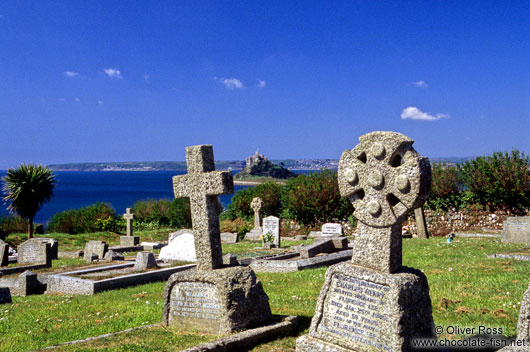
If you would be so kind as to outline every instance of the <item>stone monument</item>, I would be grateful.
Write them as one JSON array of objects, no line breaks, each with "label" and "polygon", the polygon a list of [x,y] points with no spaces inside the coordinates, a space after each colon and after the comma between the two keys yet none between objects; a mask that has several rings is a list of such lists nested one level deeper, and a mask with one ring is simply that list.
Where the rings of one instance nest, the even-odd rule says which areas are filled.
[{"label": "stone monument", "polygon": [[262,224],[262,217],[261,210],[263,206],[263,202],[261,198],[255,197],[252,201],[250,205],[254,212],[254,228],[250,232],[246,234],[245,238],[251,240],[259,240],[263,233]]},{"label": "stone monument", "polygon": [[47,241],[43,241],[39,238],[31,238],[26,241],[18,246],[17,250],[18,254],[17,258],[17,262],[19,265],[34,264],[44,264],[48,267],[51,267],[51,265],[53,254],[52,250],[51,243]]},{"label": "stone monument", "polygon": [[127,213],[123,214],[123,217],[126,221],[126,236],[120,236],[120,246],[125,247],[131,247],[139,245],[139,236],[133,236],[133,228],[132,223],[134,218],[134,214],[132,213],[131,212],[131,208],[126,208],[126,212]]},{"label": "stone monument", "polygon": [[0,243],[0,266],[8,266],[9,248],[9,246],[5,243]]},{"label": "stone monument", "polygon": [[326,273],[325,282],[319,296],[309,334],[298,338],[296,350],[300,352],[319,351],[412,351],[411,341],[416,338],[436,338],[428,284],[425,275],[418,270],[402,266],[402,251],[401,224],[412,210],[422,205],[428,195],[431,179],[429,160],[421,157],[412,147],[413,140],[399,133],[377,131],[360,136],[360,145],[343,153],[339,163],[338,179],[341,196],[346,197],[353,203],[354,215],[358,220],[357,236],[353,242],[352,263],[341,263],[330,267]]},{"label": "stone monument", "polygon": [[232,173],[227,171],[215,171],[213,149],[211,145],[200,145],[186,148],[186,160],[189,174],[173,177],[174,193],[176,198],[189,196],[191,208],[197,260],[197,271],[178,273],[171,276],[165,287],[163,321],[165,325],[174,325],[183,330],[192,330],[217,334],[231,333],[236,330],[257,326],[267,321],[272,317],[267,296],[263,290],[261,283],[249,267],[223,267],[219,225],[218,200],[217,195],[233,193],[233,182]]},{"label": "stone monument", "polygon": [[273,243],[278,249],[280,246],[280,219],[274,216],[270,216],[263,219],[263,234],[272,234],[273,238]]},{"label": "stone monument", "polygon": [[429,237],[428,229],[426,223],[425,218],[424,211],[423,207],[419,207],[414,210],[414,214],[416,225],[417,233],[417,237],[421,239],[428,239]]},{"label": "stone monument", "polygon": [[509,217],[504,221],[503,226],[503,230],[501,234],[501,241],[504,243],[516,243],[530,245],[530,219],[529,215],[524,217]]},{"label": "stone monument", "polygon": [[105,255],[109,248],[108,244],[105,241],[91,240],[85,244],[84,257],[85,261],[92,261],[92,255],[96,255],[98,260],[103,260]]}]

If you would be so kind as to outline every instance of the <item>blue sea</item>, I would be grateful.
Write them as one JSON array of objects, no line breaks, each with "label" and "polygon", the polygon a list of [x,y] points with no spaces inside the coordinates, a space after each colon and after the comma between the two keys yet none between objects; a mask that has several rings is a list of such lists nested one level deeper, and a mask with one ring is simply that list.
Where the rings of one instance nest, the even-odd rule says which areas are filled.
[{"label": "blue sea", "polygon": [[[73,171],[64,172],[56,171],[56,186],[54,192],[55,196],[38,211],[34,222],[46,224],[56,212],[72,209],[76,209],[90,205],[96,202],[105,202],[111,204],[118,214],[122,214],[137,201],[149,199],[173,199],[172,176],[185,174],[185,171],[144,171],[140,172],[128,171],[77,172]],[[233,194],[218,196],[225,208],[230,202]],[[4,216],[8,214],[7,204],[0,204],[0,215]],[[235,192],[251,186],[235,186]],[[5,176],[5,171],[0,171],[0,177]],[[296,173],[309,173],[304,170]]]}]

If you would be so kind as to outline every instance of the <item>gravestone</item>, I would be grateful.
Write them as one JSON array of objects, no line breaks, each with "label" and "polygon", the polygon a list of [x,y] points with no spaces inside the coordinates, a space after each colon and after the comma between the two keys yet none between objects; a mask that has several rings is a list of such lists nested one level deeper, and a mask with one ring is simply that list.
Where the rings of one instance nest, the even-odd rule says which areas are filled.
[{"label": "gravestone", "polygon": [[178,231],[178,236],[170,236],[170,240],[168,245],[162,248],[159,254],[159,259],[166,261],[175,261],[196,262],[197,260],[195,246],[195,239],[193,234],[191,230]]},{"label": "gravestone", "polygon": [[151,252],[139,252],[137,255],[134,266],[134,271],[144,271],[148,269],[155,268],[157,267],[157,265],[155,257],[153,253]]},{"label": "gravestone", "polygon": [[270,234],[274,235],[273,236],[273,242],[278,249],[280,246],[280,220],[278,217],[270,216],[263,219],[263,235]]},{"label": "gravestone", "polygon": [[524,294],[521,304],[517,328],[517,340],[525,341],[525,346],[530,346],[530,283],[527,289]]},{"label": "gravestone", "polygon": [[428,194],[431,181],[430,166],[428,160],[419,156],[412,146],[413,140],[399,133],[378,131],[361,136],[359,145],[343,153],[339,163],[338,179],[341,196],[347,198],[353,203],[354,215],[358,220],[357,236],[353,242],[352,262],[331,266],[326,273],[325,282],[319,296],[309,334],[297,339],[297,352],[330,351],[412,351],[411,341],[416,338],[436,338],[428,285],[425,275],[418,270],[402,266],[401,224],[412,210],[422,205]]},{"label": "gravestone", "polygon": [[51,266],[52,256],[52,251],[50,242],[42,240],[38,238],[29,239],[17,247],[18,256],[17,257],[17,262],[19,265],[34,264],[46,264],[47,268]]},{"label": "gravestone", "polygon": [[173,177],[175,197],[189,197],[190,201],[197,259],[197,270],[192,272],[176,273],[171,276],[165,287],[163,321],[165,325],[176,325],[179,329],[219,334],[230,333],[237,330],[255,326],[267,321],[272,317],[267,296],[263,290],[261,283],[249,267],[223,267],[219,223],[218,200],[216,195],[233,193],[233,180],[231,172],[215,171],[212,145],[201,145],[186,148],[186,158],[188,169],[187,175]]},{"label": "gravestone", "polygon": [[134,214],[132,213],[131,212],[131,208],[126,208],[126,212],[127,213],[123,214],[123,217],[126,221],[126,236],[120,236],[120,246],[125,247],[133,247],[138,245],[139,243],[139,236],[133,236],[133,225],[132,223],[134,218]]},{"label": "gravestone", "polygon": [[9,252],[9,247],[8,245],[4,243],[5,244],[0,244],[0,266],[8,266]]},{"label": "gravestone", "polygon": [[43,293],[45,289],[38,279],[37,274],[28,270],[18,276],[15,290],[14,290],[17,295],[21,296],[25,296],[33,294],[39,294]]},{"label": "gravestone", "polygon": [[35,238],[33,239],[38,240],[45,243],[49,243],[50,245],[50,251],[51,259],[58,259],[58,242],[56,239],[50,238]]},{"label": "gravestone", "polygon": [[[119,253],[114,251],[115,250],[108,250],[104,256],[103,260],[108,261],[122,261],[124,260],[124,256]],[[89,261],[92,261],[92,258],[90,258],[91,260]]]},{"label": "gravestone", "polygon": [[245,239],[252,240],[259,240],[263,233],[262,223],[262,219],[261,210],[263,205],[263,201],[258,197],[254,197],[251,203],[251,207],[254,212],[254,228],[249,232],[245,235]]},{"label": "gravestone", "polygon": [[90,241],[86,243],[84,253],[84,260],[88,260],[93,258],[92,255],[96,255],[97,256],[99,260],[103,260],[107,251],[108,251],[108,245],[105,241],[91,240]]},{"label": "gravestone", "polygon": [[341,224],[335,223],[327,223],[322,226],[320,236],[325,237],[337,237],[342,236],[342,228]]},{"label": "gravestone", "polygon": [[0,304],[8,303],[12,303],[12,299],[11,295],[10,288],[6,287],[0,287]]},{"label": "gravestone", "polygon": [[221,241],[222,243],[233,244],[238,242],[238,233],[236,232],[233,233],[229,232],[225,232],[221,233]]},{"label": "gravestone", "polygon": [[503,230],[501,234],[501,241],[504,243],[516,243],[530,245],[530,216],[524,217],[509,217],[504,221],[503,226]]},{"label": "gravestone", "polygon": [[416,224],[417,232],[417,237],[421,239],[428,239],[429,237],[428,229],[426,224],[423,207],[419,207],[414,210],[414,215]]}]

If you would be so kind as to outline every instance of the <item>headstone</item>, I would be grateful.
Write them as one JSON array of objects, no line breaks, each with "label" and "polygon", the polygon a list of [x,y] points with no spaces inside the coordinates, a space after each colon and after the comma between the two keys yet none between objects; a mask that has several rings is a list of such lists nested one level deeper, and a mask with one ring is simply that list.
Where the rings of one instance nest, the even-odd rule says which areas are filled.
[{"label": "headstone", "polygon": [[134,271],[144,271],[148,269],[155,268],[157,267],[157,265],[155,257],[153,253],[151,252],[139,252],[137,255],[134,267]]},{"label": "headstone", "polygon": [[87,263],[91,263],[97,261],[98,261],[99,258],[98,255],[94,254],[95,253],[91,253],[87,255],[84,255],[84,259]]},{"label": "headstone", "polygon": [[18,276],[17,280],[16,293],[21,296],[26,296],[31,294],[40,293],[40,287],[41,285],[37,278],[37,274],[32,272],[28,270]]},{"label": "headstone", "polygon": [[91,240],[85,245],[84,255],[84,259],[87,260],[91,258],[93,254],[97,255],[99,260],[103,260],[105,255],[108,250],[108,245],[105,241]]},{"label": "headstone", "polygon": [[45,243],[49,243],[50,245],[50,251],[51,259],[58,259],[58,242],[56,239],[50,238],[35,238],[33,239],[38,240]]},{"label": "headstone", "polygon": [[119,253],[114,251],[115,250],[110,250],[106,252],[103,259],[107,261],[122,261],[124,260],[124,256]]},{"label": "headstone", "polygon": [[189,233],[193,234],[193,230],[191,229],[183,229],[176,231],[177,232],[170,233],[168,239],[168,243],[170,243],[176,238],[181,235],[185,233]]},{"label": "headstone", "polygon": [[223,268],[219,223],[218,200],[216,195],[233,193],[233,182],[232,173],[215,171],[212,145],[200,145],[186,148],[188,175],[173,177],[175,197],[190,197],[191,210],[197,260],[197,271],[174,273],[165,286],[163,319],[164,325],[174,325],[183,330],[205,332],[220,334],[228,333],[266,322],[272,318],[267,296],[254,272],[248,267],[235,266]]},{"label": "headstone", "polygon": [[426,224],[423,207],[419,207],[414,210],[414,215],[416,223],[417,233],[417,237],[421,239],[428,239],[429,237],[428,229]]},{"label": "headstone", "polygon": [[43,241],[37,238],[33,238],[26,241],[18,246],[18,254],[17,261],[19,265],[36,264],[45,264],[49,267],[51,266],[52,256],[51,245],[49,242]]},{"label": "headstone", "polygon": [[327,236],[333,237],[343,236],[342,229],[342,225],[338,223],[327,223],[322,226],[322,227],[320,236],[325,237],[329,237]]},{"label": "headstone", "polygon": [[8,266],[9,252],[9,247],[8,245],[4,243],[5,244],[0,244],[0,266]]},{"label": "headstone", "polygon": [[263,219],[263,235],[270,234],[274,235],[273,236],[273,242],[279,249],[280,245],[280,220],[278,217],[270,216]]},{"label": "headstone", "polygon": [[123,217],[126,221],[126,236],[120,236],[120,246],[125,247],[130,247],[137,246],[139,243],[139,236],[133,236],[133,223],[134,215],[135,214],[131,213],[131,208],[126,208],[126,212],[127,213],[123,214]]},{"label": "headstone", "polygon": [[238,242],[238,233],[237,233],[223,232],[225,233],[221,233],[221,241],[222,243],[233,244]]},{"label": "headstone", "polygon": [[254,213],[254,228],[260,228],[262,223],[262,219],[261,210],[263,203],[262,199],[258,197],[254,197],[251,203],[251,208],[253,209]]},{"label": "headstone", "polygon": [[197,260],[195,246],[196,242],[193,234],[190,229],[185,231],[186,232],[182,232],[177,236],[170,240],[168,245],[162,248],[159,254],[159,259],[166,261],[175,261],[196,262]]},{"label": "headstone", "polygon": [[234,255],[230,253],[229,253],[223,256],[223,264],[226,266],[233,266],[238,265],[237,257]]},{"label": "headstone", "polygon": [[12,303],[12,299],[10,291],[10,288],[6,287],[0,287],[0,304],[8,303]]},{"label": "headstone", "polygon": [[297,339],[297,351],[412,351],[411,341],[416,338],[436,338],[428,285],[425,275],[418,270],[402,266],[401,224],[412,210],[422,205],[427,196],[431,181],[430,166],[428,160],[419,156],[412,146],[413,140],[401,134],[393,132],[373,132],[359,137],[360,143],[354,149],[345,151],[339,162],[338,179],[341,196],[348,198],[355,208],[353,215],[359,220],[356,237],[353,243],[352,263],[343,263],[332,266],[327,271],[324,285],[318,299],[309,334]]},{"label": "headstone", "polygon": [[165,246],[163,244],[159,242],[141,242],[140,244],[143,248],[145,250],[150,250],[159,249]]},{"label": "headstone", "polygon": [[501,241],[504,243],[516,243],[530,245],[530,216],[524,217],[509,217],[504,221],[503,226],[503,230],[501,234]]}]

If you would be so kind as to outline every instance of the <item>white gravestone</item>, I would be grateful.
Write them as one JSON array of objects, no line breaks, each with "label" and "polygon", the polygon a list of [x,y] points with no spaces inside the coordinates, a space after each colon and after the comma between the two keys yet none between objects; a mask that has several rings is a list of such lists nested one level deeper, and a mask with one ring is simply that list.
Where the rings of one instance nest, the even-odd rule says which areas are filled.
[{"label": "white gravestone", "polygon": [[272,216],[270,216],[263,219],[263,235],[269,234],[269,233],[273,235],[274,241],[274,243],[279,249],[280,245],[280,219],[276,217]]},{"label": "white gravestone", "polygon": [[159,259],[166,261],[176,261],[197,262],[195,247],[194,236],[192,232],[184,232],[171,239],[168,245],[162,248],[159,255]]},{"label": "white gravestone", "polygon": [[338,236],[342,236],[342,228],[341,224],[337,223],[327,223],[322,226],[321,232],[321,236],[332,236],[336,237]]}]

